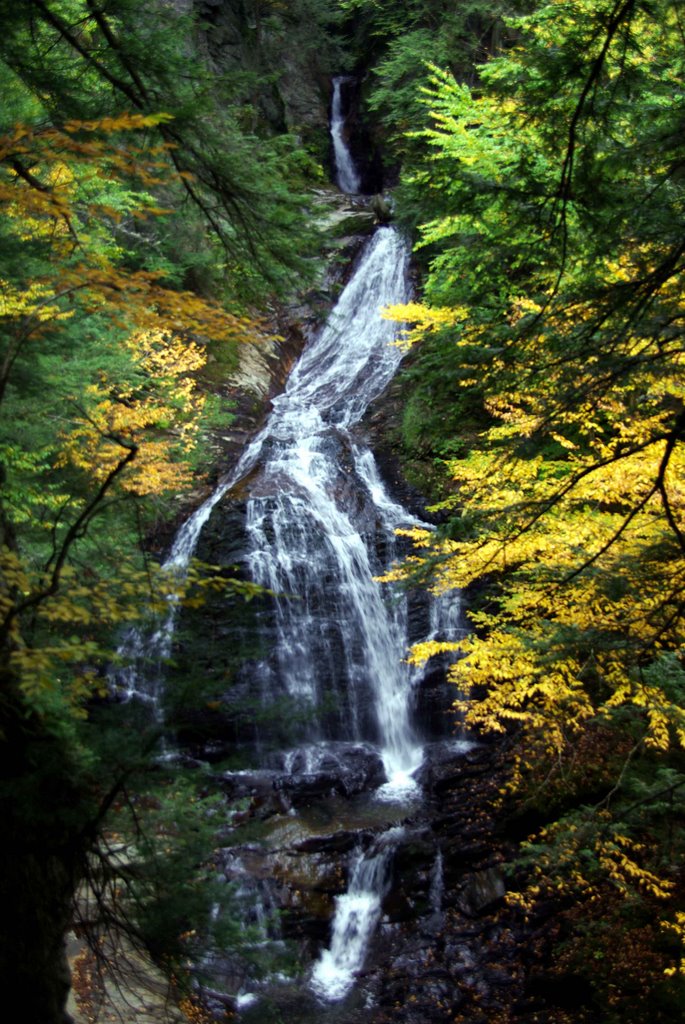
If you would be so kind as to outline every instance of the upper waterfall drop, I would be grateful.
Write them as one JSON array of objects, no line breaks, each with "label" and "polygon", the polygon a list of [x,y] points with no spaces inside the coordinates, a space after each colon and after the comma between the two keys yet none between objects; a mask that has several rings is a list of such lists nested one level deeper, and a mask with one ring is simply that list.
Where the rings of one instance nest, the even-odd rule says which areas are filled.
[{"label": "upper waterfall drop", "polygon": [[[280,692],[311,706],[308,741],[334,740],[374,742],[381,754],[390,788],[382,795],[405,794],[413,787],[409,776],[420,765],[422,756],[411,722],[411,677],[403,658],[408,644],[405,600],[374,581],[388,568],[378,549],[393,554],[396,527],[414,525],[414,518],[386,495],[370,451],[354,442],[349,432],[392,378],[402,355],[393,343],[397,327],[381,316],[382,307],[407,300],[407,245],[393,228],[383,227],[374,234],[324,328],[311,343],[292,372],[284,392],[273,403],[273,411],[265,431],[259,479],[247,504],[248,564],[250,578],[275,593],[269,657],[258,667],[266,702]],[[322,709],[333,696],[339,710],[333,733]]]},{"label": "upper waterfall drop", "polygon": [[361,178],[358,172],[345,137],[346,113],[344,109],[342,90],[343,85],[350,80],[347,76],[336,76],[333,80],[333,92],[331,109],[330,132],[333,145],[336,174],[336,182],[341,191],[351,194],[358,194],[361,189]]}]

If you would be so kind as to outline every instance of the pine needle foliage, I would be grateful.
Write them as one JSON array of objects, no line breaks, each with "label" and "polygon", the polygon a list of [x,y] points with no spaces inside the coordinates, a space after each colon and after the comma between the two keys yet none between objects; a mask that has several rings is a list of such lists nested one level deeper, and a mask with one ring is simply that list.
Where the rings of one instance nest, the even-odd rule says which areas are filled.
[{"label": "pine needle foliage", "polygon": [[[474,632],[452,647],[463,656],[450,669],[467,723],[479,730],[515,735],[518,753],[510,790],[551,821],[530,840],[533,880],[519,898],[530,909],[538,898],[574,899],[577,906],[613,906],[610,929],[654,912],[662,923],[640,940],[642,973],[665,1021],[677,995],[679,960],[671,941],[682,931],[683,881],[680,865],[685,839],[675,807],[685,787],[684,612],[685,554],[683,360],[683,230],[685,223],[682,126],[685,122],[682,12],[679,4],[584,0],[575,4],[547,3],[509,25],[517,44],[479,69],[479,85],[470,88],[436,65],[422,94],[429,126],[412,132],[421,150],[405,171],[404,187],[425,216],[417,244],[428,265],[422,303],[387,312],[409,323],[404,343],[416,349],[412,378],[425,393],[435,395],[434,442],[442,448],[451,491],[439,507],[448,524],[434,535],[415,530],[416,555],[392,575],[427,574],[434,591],[480,586],[470,614]],[[648,1020],[648,999],[624,1018],[624,1002],[605,980],[594,979],[604,1020]],[[422,661],[445,648],[430,643],[413,649],[411,660]],[[440,431],[441,408],[457,436]],[[459,444],[459,416],[468,427]],[[572,946],[584,929],[575,921]]]}]

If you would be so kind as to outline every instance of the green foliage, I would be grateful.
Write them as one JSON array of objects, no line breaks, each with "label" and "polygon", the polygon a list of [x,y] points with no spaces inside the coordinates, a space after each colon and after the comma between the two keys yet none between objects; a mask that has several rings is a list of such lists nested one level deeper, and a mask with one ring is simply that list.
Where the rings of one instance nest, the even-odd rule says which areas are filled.
[{"label": "green foliage", "polygon": [[[636,977],[647,997],[629,1010],[631,1021],[649,1020],[651,992],[662,1009],[677,996],[672,941],[683,934],[683,894],[677,864],[685,848],[681,817],[685,725],[683,585],[685,525],[680,479],[684,467],[683,354],[683,84],[682,18],[677,4],[584,0],[579,4],[544,3],[510,25],[518,44],[479,69],[479,86],[471,88],[438,66],[424,95],[428,126],[412,135],[412,158],[404,178],[403,201],[414,204],[422,218],[418,246],[427,264],[423,301],[389,313],[410,323],[406,343],[417,346],[410,375],[418,394],[434,396],[426,436],[405,434],[414,450],[428,439],[434,455],[461,441],[448,461],[452,491],[441,505],[457,517],[438,535],[414,531],[417,549],[404,574],[423,568],[437,591],[489,581],[485,598],[471,614],[476,633],[455,646],[464,654],[450,672],[464,699],[457,702],[471,726],[518,737],[511,792],[547,823],[532,839],[521,906],[530,914],[550,900],[564,913],[574,960],[588,963],[603,911],[607,920],[601,955],[617,967],[609,949],[623,928],[632,936],[624,992],[610,991],[609,971],[593,978],[601,1019],[620,1020]],[[414,651],[416,661],[441,651],[445,645],[427,644]],[[583,933],[582,912],[593,922]]]},{"label": "green foliage", "polygon": [[[126,0],[0,0],[0,87],[3,97],[0,125],[0,445],[3,491],[0,512],[0,802],[8,839],[3,854],[3,906],[12,900],[11,927],[36,933],[20,942],[0,944],[0,969],[21,986],[45,931],[58,937],[33,982],[37,1020],[55,1019],[64,996],[60,951],[71,898],[83,875],[104,883],[100,927],[123,926],[178,963],[192,953],[216,895],[211,860],[218,815],[190,781],[166,777],[149,762],[159,740],[159,727],[131,706],[108,708],[105,669],[122,628],[168,608],[167,596],[196,604],[211,586],[233,589],[238,604],[253,594],[249,586],[193,569],[185,581],[164,578],[139,548],[169,498],[193,482],[199,439],[230,416],[227,399],[207,399],[205,391],[236,366],[236,343],[264,336],[254,306],[298,287],[316,273],[317,236],[306,224],[306,195],[314,167],[294,135],[251,113],[254,99],[270,93],[276,71],[266,42],[253,67],[238,65],[218,73],[207,58],[210,31],[173,5]],[[335,19],[334,4],[302,0],[297,5],[253,4],[267,40],[308,36],[310,55]],[[221,917],[229,946],[237,939],[231,911]],[[117,825],[108,818],[119,792],[136,793],[118,804]],[[26,884],[19,865],[35,863],[34,884]],[[155,793],[148,789],[150,772],[159,780]],[[51,928],[34,927],[40,916]]]},{"label": "green foliage", "polygon": [[[374,0],[348,0],[340,5],[348,17],[348,30],[361,63],[370,63],[370,82],[364,84],[368,107],[374,120],[383,128],[385,152],[407,166],[421,153],[410,135],[424,123],[420,89],[428,84],[428,64],[450,68],[459,79],[474,80],[476,65],[502,45],[503,16],[526,11],[531,5],[524,0],[507,2],[488,0],[455,4],[441,0],[379,3]],[[416,223],[413,210],[407,205],[401,213],[404,220]]]},{"label": "green foliage", "polygon": [[184,972],[189,957],[198,960],[215,948],[226,953],[246,938],[232,911],[232,890],[220,877],[213,859],[220,822],[227,812],[222,798],[202,796],[200,779],[177,772],[172,775],[158,778],[152,788],[142,781],[134,796],[118,802],[110,820],[111,836],[104,841],[116,845],[118,833],[132,837],[130,847],[109,851],[108,860],[119,858],[122,862],[117,884],[123,879],[125,887],[119,898],[121,917],[132,921],[154,957],[172,967],[178,979]]},{"label": "green foliage", "polygon": [[[250,82],[240,70],[222,77],[211,70],[196,48],[197,35],[192,16],[166,10],[162,17],[156,5],[141,5],[138,0],[117,0],[102,7],[84,2],[56,5],[43,0],[31,0],[25,5],[4,3],[0,9],[5,29],[0,45],[0,58],[21,80],[31,95],[39,98],[45,114],[58,123],[67,118],[96,119],[123,108],[145,113],[164,111],[169,116],[156,131],[167,147],[166,158],[178,175],[179,187],[166,188],[166,202],[178,207],[185,197],[195,207],[197,230],[205,233],[208,226],[225,256],[223,283],[230,298],[263,296],[266,290],[291,291],[293,272],[305,277],[311,273],[311,263],[302,257],[312,250],[313,239],[301,212],[303,176],[295,170],[300,160],[297,147],[247,129],[241,122],[244,104],[252,99]],[[125,220],[117,227],[129,250],[161,255],[177,263],[178,237],[163,232],[161,237],[138,231],[135,221]],[[207,251],[207,235],[194,248]],[[287,183],[294,180],[297,192]],[[217,249],[214,262],[221,262]]]}]

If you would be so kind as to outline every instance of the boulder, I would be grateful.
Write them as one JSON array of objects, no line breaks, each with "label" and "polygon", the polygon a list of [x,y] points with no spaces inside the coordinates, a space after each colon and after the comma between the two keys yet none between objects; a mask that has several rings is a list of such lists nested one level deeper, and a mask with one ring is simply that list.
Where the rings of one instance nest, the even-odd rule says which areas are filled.
[{"label": "boulder", "polygon": [[499,868],[493,866],[467,875],[464,877],[462,890],[458,899],[458,905],[463,912],[469,916],[477,916],[491,909],[504,898],[506,888],[503,873]]}]

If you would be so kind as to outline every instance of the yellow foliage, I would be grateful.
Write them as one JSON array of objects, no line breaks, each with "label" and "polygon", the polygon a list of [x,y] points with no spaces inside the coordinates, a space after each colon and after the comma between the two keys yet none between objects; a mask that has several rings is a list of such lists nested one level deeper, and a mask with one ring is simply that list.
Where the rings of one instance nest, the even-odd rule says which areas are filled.
[{"label": "yellow foliage", "polygon": [[9,320],[31,318],[37,322],[48,322],[68,319],[74,315],[74,311],[61,308],[55,300],[56,298],[51,288],[46,285],[36,282],[28,284],[25,288],[19,289],[13,283],[0,279],[0,317]]},{"label": "yellow foliage", "polygon": [[457,326],[466,319],[468,312],[465,308],[446,307],[442,308],[431,308],[415,302],[386,307],[382,312],[383,318],[413,325],[400,331],[395,344],[408,349],[417,342],[427,333]]},{"label": "yellow foliage", "polygon": [[46,269],[40,279],[1,283],[0,316],[9,345],[5,367],[9,368],[28,346],[59,336],[67,321],[87,327],[89,319],[105,315],[121,337],[120,350],[129,355],[129,369],[121,376],[102,376],[79,397],[82,412],[63,433],[58,467],[71,463],[102,481],[121,458],[122,444],[136,444],[138,451],[121,482],[130,493],[151,494],[183,488],[191,481],[191,469],[182,461],[195,445],[204,399],[196,388],[196,375],[205,363],[205,346],[208,341],[253,342],[262,338],[261,326],[249,317],[236,315],[192,293],[165,287],[160,271],[131,271],[118,265],[120,253],[104,220],[121,218],[104,197],[115,183],[125,183],[129,214],[146,217],[166,212],[150,203],[150,197],[129,191],[133,182],[143,187],[155,184],[162,166],[163,146],[148,150],[114,142],[120,132],[132,133],[168,119],[164,113],[152,116],[124,114],[97,120],[67,122],[63,127],[36,128],[20,125],[0,139],[0,203],[8,226],[18,240],[43,243]]},{"label": "yellow foliage", "polygon": [[204,396],[197,393],[193,374],[205,364],[206,358],[203,348],[192,342],[185,342],[158,329],[138,332],[126,341],[133,363],[154,386],[143,388],[139,384],[122,387],[102,374],[100,383],[87,389],[87,395],[92,400],[87,419],[81,419],[65,438],[60,463],[69,462],[93,474],[96,479],[103,480],[121,458],[121,440],[138,445],[136,460],[122,483],[124,489],[137,494],[153,494],[168,490],[179,490],[191,480],[189,467],[174,457],[177,452],[187,453],[194,447]]},{"label": "yellow foliage", "polygon": [[[15,386],[26,366],[32,367],[31,386],[47,388],[41,409],[59,409],[54,422],[36,429],[40,446],[31,447],[20,432],[6,433],[2,448],[11,494],[0,518],[3,532],[10,521],[31,554],[24,557],[7,547],[0,552],[0,627],[5,647],[5,672],[31,712],[63,723],[81,714],[86,701],[103,690],[103,676],[86,668],[113,659],[112,640],[121,626],[147,614],[167,614],[169,598],[197,603],[208,586],[219,586],[252,597],[249,585],[215,576],[203,579],[192,569],[183,580],[160,576],[157,568],[133,569],[134,556],[114,565],[106,542],[94,565],[88,563],[83,535],[94,538],[93,517],[108,511],[112,494],[154,495],[190,484],[189,454],[196,443],[205,400],[197,385],[209,342],[254,342],[264,337],[261,325],[254,319],[167,284],[162,270],[129,269],[114,228],[123,219],[155,217],[166,213],[145,189],[175,183],[165,147],[150,147],[147,129],[168,117],[124,114],[96,120],[70,121],[61,126],[18,126],[0,137],[0,213],[13,246],[11,280],[0,279],[0,323],[4,343],[0,363],[0,393],[25,415],[30,400]],[[82,555],[78,573],[69,560]],[[57,373],[64,359],[64,379]],[[2,533],[14,542],[13,530]]]}]

